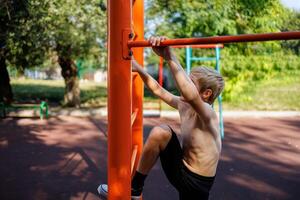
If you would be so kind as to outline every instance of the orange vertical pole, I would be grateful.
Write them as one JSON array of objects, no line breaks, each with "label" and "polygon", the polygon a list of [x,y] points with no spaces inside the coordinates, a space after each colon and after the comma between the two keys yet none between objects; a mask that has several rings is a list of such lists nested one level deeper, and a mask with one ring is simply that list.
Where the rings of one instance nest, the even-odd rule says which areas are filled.
[{"label": "orange vertical pole", "polygon": [[[132,92],[133,102],[133,110],[139,109],[134,123],[132,129],[132,141],[133,147],[137,144],[137,152],[134,166],[133,171],[134,172],[137,166],[141,153],[143,145],[143,105],[144,87],[142,79],[138,75],[133,81],[133,88]],[[135,35],[134,40],[144,40],[144,0],[135,0],[133,4],[133,28]],[[136,59],[139,64],[143,65],[144,60],[143,58],[144,48],[135,48],[133,51],[134,58]]]},{"label": "orange vertical pole", "polygon": [[131,157],[132,153],[131,144],[131,121],[132,103],[131,62],[128,56],[128,52],[127,43],[129,39],[129,34],[131,30],[131,12],[132,4],[131,0],[110,0],[108,3],[108,80],[108,200],[130,200],[131,166]]}]

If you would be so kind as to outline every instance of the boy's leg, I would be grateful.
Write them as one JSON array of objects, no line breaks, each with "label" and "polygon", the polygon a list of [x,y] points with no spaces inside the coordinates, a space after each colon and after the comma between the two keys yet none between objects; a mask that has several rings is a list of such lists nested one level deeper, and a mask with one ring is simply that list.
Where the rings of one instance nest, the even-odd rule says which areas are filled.
[{"label": "boy's leg", "polygon": [[[160,126],[157,126],[152,129],[148,138],[144,146],[140,161],[132,180],[132,195],[132,199],[140,199],[141,194],[143,189],[145,179],[146,179],[147,175],[151,169],[153,167],[159,156],[161,151],[163,151],[166,147],[172,136],[172,134],[171,130],[168,126],[164,125]],[[101,184],[98,188],[98,192],[102,197],[106,199],[108,194],[108,186],[105,184]]]},{"label": "boy's leg", "polygon": [[167,125],[160,125],[162,126],[157,126],[152,129],[148,138],[143,148],[143,150],[137,169],[137,171],[143,174],[148,174],[152,167],[153,167],[157,160],[161,151],[163,151],[166,147],[171,138],[172,134],[171,130],[170,129]]},{"label": "boy's leg", "polygon": [[157,126],[152,129],[148,138],[144,146],[140,161],[138,165],[137,170],[134,175],[132,181],[132,195],[137,196],[141,195],[143,189],[145,178],[146,180],[147,175],[156,162],[159,156],[161,151],[163,151],[166,147],[171,138],[172,134],[170,128],[167,126]]}]

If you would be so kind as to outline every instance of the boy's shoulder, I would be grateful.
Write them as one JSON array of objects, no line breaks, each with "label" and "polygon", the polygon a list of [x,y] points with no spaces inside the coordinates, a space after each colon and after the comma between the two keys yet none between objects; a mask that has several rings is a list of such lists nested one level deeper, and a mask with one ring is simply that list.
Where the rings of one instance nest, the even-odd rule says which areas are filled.
[{"label": "boy's shoulder", "polygon": [[[182,100],[180,100],[178,104],[178,109],[179,113],[181,116],[190,115],[202,115],[198,113],[197,113],[193,107],[187,102]],[[206,103],[205,104],[205,112],[209,115],[211,119],[213,119],[217,118],[217,115],[213,108],[210,104]]]}]

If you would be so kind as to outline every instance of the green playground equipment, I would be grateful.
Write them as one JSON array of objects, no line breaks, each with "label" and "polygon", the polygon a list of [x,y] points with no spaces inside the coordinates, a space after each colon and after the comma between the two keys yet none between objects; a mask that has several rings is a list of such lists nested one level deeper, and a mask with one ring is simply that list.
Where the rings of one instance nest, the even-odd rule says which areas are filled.
[{"label": "green playground equipment", "polygon": [[49,107],[47,102],[43,101],[39,104],[13,104],[9,105],[5,104],[2,102],[0,102],[0,113],[2,118],[5,118],[7,115],[7,113],[13,110],[28,110],[32,109],[35,111],[39,110],[39,116],[41,120],[42,120],[49,117]]},{"label": "green playground equipment", "polygon": [[[223,45],[200,45],[196,46],[186,46],[186,70],[187,74],[190,74],[192,63],[194,61],[215,61],[215,68],[220,74],[220,51],[222,47],[223,49]],[[214,48],[215,50],[215,57],[194,57],[193,54],[193,47],[198,48]],[[219,95],[218,100],[219,115],[219,119],[220,133],[222,138],[224,138],[224,126],[222,108],[222,97],[223,96]]]},{"label": "green playground equipment", "polygon": [[49,111],[48,113],[49,110],[48,109],[49,107],[47,102],[43,101],[40,103],[40,108],[39,106],[40,110],[40,119],[43,119],[45,115],[46,118],[50,117],[49,116]]},{"label": "green playground equipment", "polygon": [[83,60],[81,59],[77,59],[79,60],[76,60],[77,71],[77,75],[79,79],[83,79],[85,75],[85,74],[90,73],[95,73],[96,69],[92,67],[94,66],[92,65],[91,65]]}]

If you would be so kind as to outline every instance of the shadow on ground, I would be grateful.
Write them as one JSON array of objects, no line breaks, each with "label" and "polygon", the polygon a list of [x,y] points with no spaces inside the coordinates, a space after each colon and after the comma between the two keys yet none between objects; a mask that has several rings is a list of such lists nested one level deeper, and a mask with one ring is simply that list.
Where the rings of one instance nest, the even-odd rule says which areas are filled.
[{"label": "shadow on ground", "polygon": [[[43,200],[74,199],[87,200],[98,199],[96,189],[99,183],[106,182],[107,142],[106,134],[107,128],[107,120],[102,118],[91,118],[57,117],[44,121],[28,118],[14,118],[0,119],[0,199],[7,200]],[[223,143],[222,155],[218,169],[216,180],[210,199],[215,200],[245,200],[275,199],[282,200],[297,200],[300,195],[299,187],[300,183],[300,118],[271,119],[267,118],[261,119],[250,118],[234,119],[227,118],[225,122],[225,139]],[[165,178],[158,162],[154,167],[146,181],[144,196],[144,200],[178,200],[177,193]],[[165,123],[170,124],[179,133],[179,120],[156,118],[146,118],[144,128],[145,140],[153,126]]]},{"label": "shadow on ground", "polygon": [[300,193],[299,189],[300,181],[300,159],[299,155],[300,151],[300,119],[291,118],[289,119],[250,119],[226,120],[225,132],[227,133],[224,142],[222,157],[218,170],[218,175],[216,179],[216,183],[212,191],[211,199],[247,199],[259,200],[276,199],[295,200],[299,198]]},{"label": "shadow on ground", "polygon": [[1,160],[0,171],[0,199],[6,200],[15,199],[21,200],[66,199],[98,199],[96,192],[97,186],[100,180],[106,180],[106,173],[99,173],[106,168],[106,137],[86,119],[66,118],[52,118],[47,121],[42,121],[35,119],[17,118],[19,119],[5,119],[0,122],[0,156]]}]

